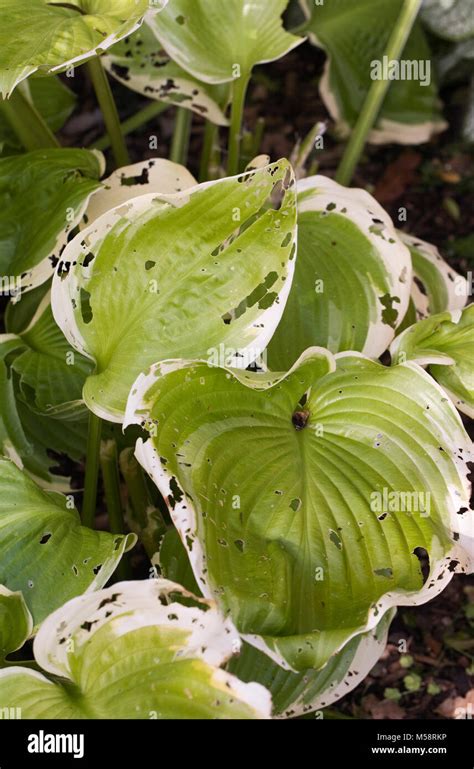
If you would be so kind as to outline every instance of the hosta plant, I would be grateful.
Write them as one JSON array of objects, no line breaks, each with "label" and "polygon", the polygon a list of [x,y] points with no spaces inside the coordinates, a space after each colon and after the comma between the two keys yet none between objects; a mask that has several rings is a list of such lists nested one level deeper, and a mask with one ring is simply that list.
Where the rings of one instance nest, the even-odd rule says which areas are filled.
[{"label": "hosta plant", "polygon": [[[341,0],[315,7],[297,33],[286,28],[287,0],[215,0],[30,2],[1,0],[0,105],[0,289],[5,296],[0,349],[0,707],[17,709],[25,719],[245,719],[292,718],[323,710],[364,680],[383,652],[398,606],[417,606],[438,595],[457,572],[471,572],[474,558],[469,472],[472,448],[462,420],[473,414],[473,304],[468,304],[469,282],[450,267],[434,246],[401,229],[368,191],[348,186],[365,138],[425,138],[442,128],[435,88],[395,82],[380,111],[362,106],[373,92],[364,63],[392,46],[386,13],[399,37],[396,49],[425,51],[426,40],[415,13],[399,16],[401,2],[354,8]],[[304,146],[295,151],[296,162],[259,155],[260,137],[241,131],[247,85],[260,64],[298,53],[304,34],[329,54],[321,89],[330,111],[354,129],[337,178],[345,184],[306,170]],[[177,109],[169,160],[156,148],[131,163],[107,74],[152,101],[131,120],[136,128],[173,104]],[[108,133],[97,147],[60,147],[55,136],[71,108],[71,96],[57,75],[86,62]],[[188,164],[190,125],[204,118],[202,157]],[[361,35],[369,14],[379,33],[368,46]],[[228,133],[226,169],[219,159],[224,130]],[[431,3],[423,17],[435,29],[438,17]]]}]

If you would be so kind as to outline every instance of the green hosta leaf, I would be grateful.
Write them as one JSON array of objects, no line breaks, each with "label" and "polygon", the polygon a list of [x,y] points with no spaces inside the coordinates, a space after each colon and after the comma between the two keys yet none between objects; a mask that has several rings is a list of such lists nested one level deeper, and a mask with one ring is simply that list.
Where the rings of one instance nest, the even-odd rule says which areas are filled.
[{"label": "green hosta leaf", "polygon": [[185,167],[181,165],[162,158],[153,158],[128,166],[122,167],[112,173],[108,178],[103,180],[101,187],[91,196],[84,218],[85,224],[90,224],[103,214],[135,197],[149,193],[174,194],[194,186],[198,183]]},{"label": "green hosta leaf", "polygon": [[68,498],[56,493],[49,493],[42,490],[9,460],[0,459],[0,582],[12,590],[21,590],[37,625],[51,612],[67,600],[84,592],[102,587],[112,574],[124,552],[132,547],[136,540],[134,534],[126,537],[91,530],[81,526],[77,511],[70,508]]},{"label": "green hosta leaf", "polygon": [[[51,130],[55,132],[61,128],[72,113],[76,103],[76,95],[62,83],[58,77],[51,76],[46,78],[34,78],[29,81],[28,86],[29,95],[32,102]],[[23,146],[0,109],[0,145],[4,144],[7,150],[18,150]]]},{"label": "green hosta leaf", "polygon": [[[51,416],[70,416],[77,419],[78,413],[86,411],[82,399],[82,390],[85,379],[91,373],[93,366],[91,361],[72,350],[52,316],[49,291],[44,297],[30,323],[18,336],[19,353],[10,364],[19,377],[19,388],[23,399],[34,411]],[[0,345],[3,339],[11,339],[12,335],[0,335]],[[12,310],[9,317],[15,314]]]},{"label": "green hosta leaf", "polygon": [[81,220],[91,194],[100,187],[99,179],[105,165],[102,154],[79,149],[52,149],[36,151],[17,156],[0,159],[0,292],[13,294],[41,285],[51,276],[59,256],[67,241],[68,235]]},{"label": "green hosta leaf", "polygon": [[196,79],[177,64],[166,54],[149,25],[145,23],[132,37],[126,39],[115,45],[103,59],[104,65],[112,76],[127,87],[149,98],[177,105],[191,110],[218,125],[228,125],[228,120],[224,114],[229,101],[229,87],[225,85],[210,85]]},{"label": "green hosta leaf", "polygon": [[[238,372],[234,369],[213,368],[204,362],[172,361],[155,365],[148,375],[140,376],[132,389],[125,423],[140,422],[152,432],[148,442],[137,441],[136,456],[161,490],[187,550],[199,585],[205,595],[215,597],[246,639],[279,662],[298,671],[321,667],[356,634],[372,629],[391,606],[422,603],[440,592],[456,570],[467,569],[471,542],[468,515],[456,514],[468,505],[470,484],[466,481],[470,444],[459,417],[439,386],[418,365],[410,363],[388,368],[354,353],[338,355],[337,368],[330,352],[315,347],[304,354],[288,374]],[[425,549],[430,557],[430,574],[424,586],[418,554]]]},{"label": "green hosta leaf", "polygon": [[269,693],[260,684],[245,684],[219,667],[240,647],[238,635],[229,620],[223,620],[213,604],[203,601],[187,607],[175,600],[187,594],[176,584],[162,580],[148,580],[140,582],[122,582],[98,593],[74,599],[50,616],[43,624],[35,640],[34,649],[36,660],[48,673],[61,676],[64,683],[55,683],[39,673],[15,667],[0,672],[0,706],[21,707],[22,718],[207,719],[249,719],[269,717],[271,705]]},{"label": "green hosta leaf", "polygon": [[[2,21],[0,37],[0,95],[8,96],[21,81],[38,71],[43,75],[61,71],[69,66],[81,63],[95,55],[101,53],[139,27],[149,9],[149,0],[74,0],[64,4],[50,0],[0,0],[0,10]],[[152,4],[156,14],[167,0],[157,0]]]},{"label": "green hosta leaf", "polygon": [[0,667],[8,654],[22,647],[26,640],[31,635],[33,628],[33,622],[21,592],[12,592],[0,584]]},{"label": "green hosta leaf", "polygon": [[281,16],[288,4],[288,0],[227,0],[217,6],[215,0],[175,0],[158,16],[150,19],[149,23],[156,36],[167,52],[176,63],[201,81],[214,84],[228,82],[250,72],[255,65],[278,59],[303,42],[303,38],[293,36],[283,29]]},{"label": "green hosta leaf", "polygon": [[412,259],[414,276],[411,294],[416,310],[416,319],[422,319],[430,315],[448,310],[460,309],[465,305],[468,292],[468,284],[466,279],[454,271],[444,260],[436,247],[431,244],[404,233],[398,232],[399,236],[409,249]]},{"label": "green hosta leaf", "polygon": [[284,670],[273,662],[268,656],[248,644],[244,644],[239,656],[231,659],[227,669],[244,681],[257,681],[266,687],[272,695],[274,717],[294,718],[328,706],[347,694],[364,680],[385,649],[388,630],[395,611],[391,610],[385,614],[373,631],[354,637],[319,671],[311,669],[298,673]]},{"label": "green hosta leaf", "polygon": [[474,35],[474,12],[472,0],[425,0],[422,8],[421,15],[422,20],[431,32],[444,39],[452,41],[459,41],[468,39]]},{"label": "green hosta leaf", "polygon": [[283,312],[294,268],[296,215],[293,173],[286,159],[258,171],[204,184],[174,195],[142,195],[107,213],[74,239],[65,250],[53,283],[53,313],[73,347],[96,360],[96,372],[86,380],[83,397],[91,411],[112,421],[122,421],[129,391],[137,375],[156,361],[170,357],[197,357],[221,353],[245,367],[258,357],[267,344]]},{"label": "green hosta leaf", "polygon": [[269,345],[268,364],[274,370],[287,370],[299,355],[310,345],[321,345],[335,352],[346,350],[360,350],[371,357],[378,357],[386,350],[407,310],[410,293],[411,268],[409,250],[402,244],[389,217],[377,202],[363,190],[345,188],[323,176],[316,176],[298,182],[298,256],[293,284],[283,317]]},{"label": "green hosta leaf", "polygon": [[474,346],[474,303],[462,310],[455,310],[435,315],[419,322],[407,329],[395,340],[390,349],[393,361],[413,360],[420,365],[429,365],[429,371],[451,398],[458,409],[469,416],[474,418],[474,368],[473,364]]},{"label": "green hosta leaf", "polygon": [[[317,6],[308,0],[299,0],[308,18],[303,31],[307,33],[311,41],[326,51],[328,58],[324,74],[320,83],[321,96],[332,117],[338,122],[341,133],[347,135],[359,116],[372,82],[373,62],[382,62],[390,36],[402,9],[404,0],[333,0]],[[438,133],[446,128],[440,112],[434,73],[431,66],[428,79],[426,71],[419,73],[420,79],[402,78],[392,81],[376,125],[369,135],[369,141],[376,143],[395,142],[405,144],[411,144],[428,141],[432,135]],[[402,61],[431,62],[431,53],[421,26],[416,22],[402,55]]]}]

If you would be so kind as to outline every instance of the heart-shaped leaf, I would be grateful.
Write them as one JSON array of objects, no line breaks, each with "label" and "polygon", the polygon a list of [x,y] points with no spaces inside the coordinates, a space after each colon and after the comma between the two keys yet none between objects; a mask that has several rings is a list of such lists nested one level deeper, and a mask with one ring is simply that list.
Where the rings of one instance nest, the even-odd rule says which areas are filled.
[{"label": "heart-shaped leaf", "polygon": [[[288,374],[254,373],[211,367],[207,363],[175,361],[158,364],[137,380],[129,398],[126,423],[137,422],[151,430],[148,442],[137,441],[136,455],[167,500],[171,516],[188,551],[196,578],[205,596],[214,596],[245,638],[283,665],[298,671],[321,667],[356,634],[372,629],[391,606],[420,604],[441,591],[455,571],[468,568],[472,543],[469,515],[460,515],[468,506],[470,484],[467,479],[470,443],[458,415],[440,387],[415,363],[388,368],[357,354],[339,354],[336,365],[330,352],[316,348],[306,351]],[[424,585],[419,556],[425,550],[430,560],[429,577]]]},{"label": "heart-shaped leaf", "polygon": [[271,705],[269,693],[260,684],[245,684],[219,667],[240,647],[240,640],[231,623],[223,620],[213,603],[196,600],[193,606],[184,606],[175,599],[189,595],[179,585],[163,580],[147,580],[140,582],[123,582],[94,594],[72,600],[53,614],[43,623],[35,640],[34,649],[36,660],[47,672],[65,679],[64,683],[55,683],[37,672],[16,667],[0,671],[0,706],[21,707],[22,718],[157,719],[248,719],[269,717]]},{"label": "heart-shaped leaf", "polygon": [[390,349],[393,362],[411,360],[423,366],[429,365],[430,372],[447,393],[459,410],[474,419],[474,369],[473,365],[474,343],[474,304],[470,304],[465,309],[437,314],[419,322],[405,330],[393,343]]},{"label": "heart-shaped leaf", "polygon": [[244,681],[258,681],[271,692],[274,717],[293,718],[327,707],[348,693],[364,680],[385,650],[388,630],[396,610],[392,609],[385,614],[374,630],[354,637],[340,651],[335,654],[321,670],[310,669],[300,673],[284,670],[259,650],[245,642],[238,657],[232,658],[228,666],[228,670]]},{"label": "heart-shaped leaf", "polygon": [[85,211],[91,194],[100,187],[99,179],[104,169],[104,157],[99,153],[78,149],[52,149],[36,151],[17,156],[0,159],[0,293],[17,294],[42,284],[52,275],[59,256],[67,241],[68,235],[80,221]]},{"label": "heart-shaped leaf", "polygon": [[414,277],[412,285],[411,296],[416,309],[416,315],[419,320],[431,315],[449,310],[461,309],[465,304],[468,293],[468,282],[464,277],[456,273],[444,260],[436,247],[418,238],[406,234],[402,232],[397,233],[409,249],[412,259]]},{"label": "heart-shaped leaf", "polygon": [[104,65],[110,74],[125,86],[149,98],[176,105],[189,109],[218,125],[228,125],[229,121],[224,114],[229,102],[229,87],[225,85],[211,85],[198,80],[184,70],[167,55],[148,24],[144,23],[141,28],[130,37],[113,46],[102,60]]},{"label": "heart-shaped leaf", "polygon": [[320,344],[334,352],[345,350],[360,351],[371,357],[378,357],[386,350],[406,313],[410,295],[411,268],[410,254],[397,235],[390,218],[381,207],[367,192],[357,189],[348,189],[323,176],[314,176],[297,183],[298,219],[298,256],[292,288],[284,314],[268,348],[268,363],[273,370],[286,370],[307,347]]},{"label": "heart-shaped leaf", "polygon": [[135,535],[121,536],[92,530],[81,526],[78,513],[70,504],[70,499],[59,494],[42,490],[9,460],[0,459],[0,582],[9,589],[21,591],[37,625],[50,613],[72,597],[102,587],[113,573],[123,553],[131,548],[136,540]]},{"label": "heart-shaped leaf", "polygon": [[8,654],[22,647],[27,638],[31,635],[33,628],[32,618],[24,600],[21,592],[12,592],[0,584],[0,668]]},{"label": "heart-shaped leaf", "polygon": [[74,0],[64,3],[54,0],[0,0],[0,10],[2,21],[0,36],[0,95],[8,96],[21,81],[38,71],[42,74],[58,72],[72,65],[79,64],[104,51],[139,27],[145,15],[159,12],[168,0],[154,0],[151,10],[149,0],[116,0],[112,3],[108,0]]},{"label": "heart-shaped leaf", "polygon": [[228,82],[244,75],[249,75],[254,65],[279,59],[305,40],[290,34],[283,29],[281,16],[288,4],[288,0],[227,0],[217,6],[215,0],[174,0],[161,14],[150,19],[149,23],[156,36],[171,58],[181,67],[199,80],[213,84]]},{"label": "heart-shaped leaf", "polygon": [[122,421],[129,391],[137,375],[156,361],[170,357],[224,356],[246,367],[264,350],[280,319],[290,287],[294,267],[296,223],[294,177],[286,159],[260,170],[205,184],[174,195],[143,195],[107,213],[74,239],[65,250],[53,282],[52,302],[54,317],[73,346],[96,361],[96,372],[86,380],[83,396],[88,407],[98,415],[112,421]]},{"label": "heart-shaped leaf", "polygon": [[[395,78],[383,72],[384,56],[390,36],[401,13],[404,0],[335,0],[316,5],[308,0],[299,1],[308,18],[303,30],[313,43],[326,51],[328,58],[323,76],[320,82],[320,94],[333,119],[337,121],[342,134],[347,135],[353,127],[360,114],[373,79],[390,78],[391,82],[377,123],[369,135],[369,141],[377,144],[389,142],[412,144],[428,141],[431,136],[445,129],[446,125],[441,116],[434,71],[431,65],[431,53],[421,26],[416,22],[403,51],[402,61],[411,65],[415,61],[417,67],[425,67],[417,73],[413,67],[408,74],[394,70]],[[386,60],[387,70],[392,64]]]}]

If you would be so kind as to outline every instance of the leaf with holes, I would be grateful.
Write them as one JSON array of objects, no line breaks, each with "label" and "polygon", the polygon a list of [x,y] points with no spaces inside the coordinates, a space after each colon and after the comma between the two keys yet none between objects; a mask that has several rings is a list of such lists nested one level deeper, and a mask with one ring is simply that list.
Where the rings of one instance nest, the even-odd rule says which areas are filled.
[{"label": "leaf with holes", "polygon": [[363,681],[385,650],[389,626],[395,613],[393,609],[385,614],[373,631],[354,637],[319,670],[311,669],[298,673],[282,669],[266,655],[251,645],[244,643],[240,655],[231,659],[227,669],[244,681],[258,681],[270,691],[272,697],[274,718],[294,718],[327,707],[348,693]]},{"label": "leaf with holes", "polygon": [[35,660],[49,675],[61,677],[57,682],[38,672],[15,667],[0,671],[0,706],[21,707],[22,718],[89,719],[255,719],[270,717],[271,696],[264,687],[255,683],[244,683],[219,667],[239,649],[240,640],[230,621],[223,619],[212,602],[195,599],[189,607],[177,601],[191,595],[176,584],[162,579],[131,582],[122,582],[100,592],[71,600],[47,618],[41,627],[34,643]]},{"label": "leaf with holes", "polygon": [[105,160],[100,153],[77,149],[51,149],[36,151],[17,156],[0,159],[0,291],[12,295],[29,290],[44,283],[50,278],[62,250],[67,243],[68,235],[81,220],[90,197],[100,186],[99,179],[103,172]]},{"label": "leaf with holes", "polygon": [[69,499],[57,493],[43,491],[9,460],[0,459],[0,583],[9,589],[21,591],[37,625],[50,613],[72,597],[102,587],[113,573],[123,554],[133,546],[136,540],[135,535],[121,536],[92,530],[81,526],[77,510],[71,508]]},{"label": "leaf with holes", "polygon": [[190,110],[216,124],[224,126],[229,122],[225,115],[230,96],[229,87],[225,85],[211,85],[198,80],[183,69],[167,55],[149,25],[145,23],[134,35],[113,46],[103,58],[103,64],[111,75],[122,84],[148,98],[176,105]]},{"label": "leaf with holes", "polygon": [[[419,605],[440,592],[456,570],[467,570],[472,546],[471,517],[457,513],[468,506],[470,485],[467,479],[470,443],[457,413],[433,379],[414,363],[388,368],[354,353],[333,357],[326,349],[308,349],[287,374],[245,372],[209,366],[206,362],[169,361],[158,364],[136,381],[128,402],[126,424],[137,422],[150,430],[150,439],[137,442],[136,455],[168,501],[170,513],[187,549],[198,584],[206,597],[214,596],[247,640],[279,663],[296,671],[321,667],[354,636],[373,629],[386,611],[396,605]],[[425,585],[418,556],[425,550],[431,562]]]},{"label": "leaf with holes", "polygon": [[390,350],[393,362],[411,360],[423,366],[429,366],[429,371],[446,392],[460,411],[470,417],[474,418],[474,369],[473,365],[474,347],[474,304],[470,304],[464,310],[460,309],[438,314],[419,322],[405,330],[393,343]]},{"label": "leaf with holes", "polygon": [[270,3],[266,0],[227,0],[216,7],[216,0],[174,0],[163,12],[149,20],[149,24],[160,42],[172,59],[182,68],[201,81],[212,84],[224,83],[249,74],[255,65],[278,59],[303,42],[304,38],[294,36],[284,30],[281,17],[288,4],[288,0],[274,0]]},{"label": "leaf with holes", "polygon": [[54,316],[73,347],[96,360],[95,372],[86,380],[83,396],[87,406],[97,415],[113,421],[122,421],[129,391],[138,374],[156,361],[170,357],[196,357],[221,354],[245,367],[254,361],[266,346],[281,317],[291,283],[295,259],[296,214],[293,172],[286,159],[257,171],[201,185],[174,195],[145,194],[111,210],[79,235],[66,247],[53,282],[52,301]]},{"label": "leaf with holes", "polygon": [[19,83],[36,72],[43,75],[62,71],[68,67],[79,64],[105,51],[118,41],[130,34],[140,26],[146,14],[152,15],[159,12],[168,0],[154,0],[152,10],[148,0],[116,0],[112,3],[107,0],[75,0],[63,3],[58,0],[0,0],[0,10],[2,21],[0,36],[0,95],[7,97]]},{"label": "leaf with holes", "polygon": [[356,350],[375,358],[386,350],[407,310],[410,294],[411,270],[410,254],[397,235],[390,218],[376,201],[364,190],[346,188],[323,176],[314,176],[297,183],[298,219],[298,256],[293,284],[284,314],[268,349],[268,365],[275,370],[287,370],[302,352],[311,345],[321,345],[333,351]]},{"label": "leaf with holes", "polygon": [[[441,115],[435,76],[431,62],[431,53],[422,28],[416,21],[403,53],[402,65],[411,69],[397,71],[397,63],[388,62],[384,56],[391,33],[402,10],[404,0],[338,0],[316,5],[307,0],[299,0],[308,20],[302,31],[308,35],[311,42],[324,49],[328,57],[324,73],[320,83],[320,94],[333,119],[337,121],[341,134],[348,135],[358,119],[369,90],[375,79],[390,79],[391,83],[377,122],[367,139],[376,144],[394,142],[404,144],[414,144],[428,141],[430,137],[444,130],[447,126]],[[417,73],[413,65],[426,67]],[[386,61],[388,74],[382,69]]]},{"label": "leaf with holes", "polygon": [[456,273],[444,260],[436,247],[420,239],[402,232],[397,233],[410,251],[413,267],[413,280],[411,294],[411,298],[415,307],[416,319],[422,319],[434,314],[448,310],[460,309],[465,305],[468,294],[468,282],[464,277]]},{"label": "leaf with holes", "polygon": [[90,198],[84,217],[83,227],[94,222],[100,216],[114,208],[136,197],[149,193],[174,194],[190,188],[197,185],[197,181],[184,166],[162,158],[153,158],[130,165],[122,167],[113,172],[110,176],[102,181],[102,185]]}]

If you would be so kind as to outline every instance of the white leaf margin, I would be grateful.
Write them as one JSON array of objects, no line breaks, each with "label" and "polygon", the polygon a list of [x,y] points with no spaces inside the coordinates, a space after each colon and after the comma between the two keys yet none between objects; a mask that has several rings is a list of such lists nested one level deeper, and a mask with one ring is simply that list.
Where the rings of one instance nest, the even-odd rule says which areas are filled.
[{"label": "white leaf margin", "polygon": [[[396,296],[401,300],[393,306],[398,312],[395,328],[383,322],[382,316],[383,308],[378,297],[373,296],[376,300],[377,319],[369,325],[362,353],[370,357],[377,358],[385,351],[395,336],[395,330],[403,321],[409,306],[412,277],[412,262],[409,250],[399,237],[390,217],[378,202],[365,190],[358,188],[347,188],[320,174],[297,181],[297,195],[298,215],[308,212],[324,212],[330,204],[338,203],[337,207],[330,212],[346,218],[356,226],[364,237],[368,240],[379,256],[391,286],[389,295]],[[375,226],[378,230],[378,234],[370,230]]]},{"label": "white leaf margin", "polygon": [[[67,645],[62,639],[73,638],[75,653],[80,653],[81,649],[101,627],[113,622],[113,632],[116,638],[144,627],[169,627],[189,633],[184,648],[176,651],[175,659],[193,658],[202,660],[208,665],[216,668],[212,676],[212,684],[228,693],[234,692],[237,698],[253,709],[260,718],[270,718],[271,708],[271,696],[267,689],[258,683],[243,683],[234,676],[218,668],[240,651],[241,643],[240,637],[231,620],[223,617],[214,601],[197,598],[176,583],[162,579],[120,582],[92,594],[86,594],[70,600],[44,620],[35,639],[33,648],[36,661],[48,673],[71,679]],[[194,599],[198,606],[186,606],[174,600],[172,594]],[[81,626],[86,622],[92,623],[89,631]]]},{"label": "white leaf margin", "polygon": [[[174,194],[151,193],[132,198],[124,203],[111,209],[97,219],[69,242],[62,255],[63,261],[77,262],[89,251],[92,242],[96,243],[106,237],[107,233],[118,221],[131,214],[136,217],[149,210],[152,204],[157,202],[182,207],[190,201],[193,193],[235,179],[244,179],[255,174],[255,169],[235,176],[206,182]],[[259,330],[255,332],[255,323],[246,328],[250,337],[231,359],[232,367],[241,368],[255,362],[266,348],[280,321],[287,303],[293,280],[297,255],[297,223],[295,223],[293,242],[294,255],[285,262],[286,278],[278,294],[278,300],[260,314],[258,324]],[[52,311],[56,322],[71,345],[80,353],[91,360],[95,360],[90,352],[77,324],[71,299],[82,284],[75,272],[70,270],[66,277],[61,277],[56,270],[53,278],[51,298]],[[117,423],[123,423],[123,415],[103,408],[94,402],[85,404],[100,418]],[[93,268],[82,266],[82,277],[87,283]],[[288,169],[291,174],[291,180],[295,179],[291,167],[288,163]]]},{"label": "white leaf margin", "polygon": [[[446,310],[455,310],[464,308],[468,294],[468,280],[461,275],[455,272],[443,258],[438,250],[433,244],[399,230],[398,234],[403,243],[409,248],[416,250],[422,258],[435,267],[446,288],[447,296],[447,303]],[[422,292],[413,279],[411,295],[417,314],[418,319],[424,319],[430,315],[429,306],[429,296]],[[417,274],[415,266],[413,266],[414,276],[423,284],[423,277]]]},{"label": "white leaf margin", "polygon": [[107,36],[99,45],[84,53],[53,66],[41,65],[27,67],[22,75],[16,78],[14,83],[9,90],[0,95],[5,98],[9,97],[17,86],[35,73],[40,71],[43,75],[58,74],[75,65],[80,65],[93,58],[102,54],[109,48],[124,38],[132,34],[140,27],[145,20],[150,20],[166,6],[169,0],[153,0],[153,8],[149,8],[148,11],[131,26],[127,26],[126,30],[121,32],[117,31]]},{"label": "white leaf margin", "polygon": [[[446,130],[449,125],[447,121],[441,120],[412,124],[400,122],[380,117],[375,128],[372,128],[368,135],[367,141],[372,144],[379,145],[390,143],[397,143],[403,145],[421,144],[429,141],[433,136]],[[320,96],[331,117],[335,121],[340,138],[345,140],[350,136],[352,129],[348,123],[342,116],[342,111],[335,95],[330,86],[330,78],[332,63],[332,58],[325,46],[313,31],[307,31],[308,38],[312,44],[324,51],[327,57],[322,76],[319,83]],[[310,20],[312,16],[308,0],[298,0],[306,20]]]},{"label": "white leaf margin", "polygon": [[[375,629],[386,612],[398,606],[416,606],[427,602],[441,593],[450,581],[454,573],[470,573],[474,571],[474,512],[470,507],[470,489],[467,462],[474,457],[472,444],[464,430],[461,420],[453,404],[447,400],[446,405],[459,428],[459,435],[452,435],[427,415],[447,445],[452,447],[451,456],[458,474],[462,497],[455,488],[451,488],[445,503],[449,514],[450,531],[458,537],[446,555],[442,555],[438,540],[433,538],[429,574],[422,589],[417,592],[396,591],[385,593],[379,601],[369,609],[365,626],[359,628],[339,647],[338,652],[351,638]],[[186,550],[197,582],[204,596],[212,601],[214,597],[206,575],[204,550],[198,535],[197,514],[192,500],[186,496],[177,479],[161,462],[160,457],[151,440],[144,441],[140,438],[136,442],[135,454],[136,458],[160,491],[168,507],[170,515]],[[124,424],[124,429],[132,424],[143,424],[148,408],[146,394],[158,378],[174,371],[204,363],[211,367],[208,361],[196,361],[170,360],[152,366],[149,372],[138,377],[131,391],[127,405]],[[313,347],[305,350],[287,374],[276,375],[268,387],[272,387],[283,381],[310,358],[325,356],[330,364],[330,371],[335,369],[338,360],[352,357],[364,359],[376,367],[381,365],[359,352],[344,352],[333,355],[323,348]],[[270,649],[262,636],[242,634],[242,638],[268,656],[284,670],[293,670],[279,651],[277,638]],[[445,397],[445,391],[417,364],[410,361],[399,365],[410,369],[419,376],[424,384],[437,390],[441,397]],[[227,367],[219,367],[248,387],[257,389],[256,385],[245,379],[244,374]],[[181,490],[182,500],[178,502],[171,486],[172,481]],[[463,516],[457,514],[462,506],[468,510]],[[168,502],[169,495],[175,499],[174,509]],[[187,540],[191,536],[194,540],[190,550]],[[459,458],[459,448],[463,449],[463,459]]]}]

